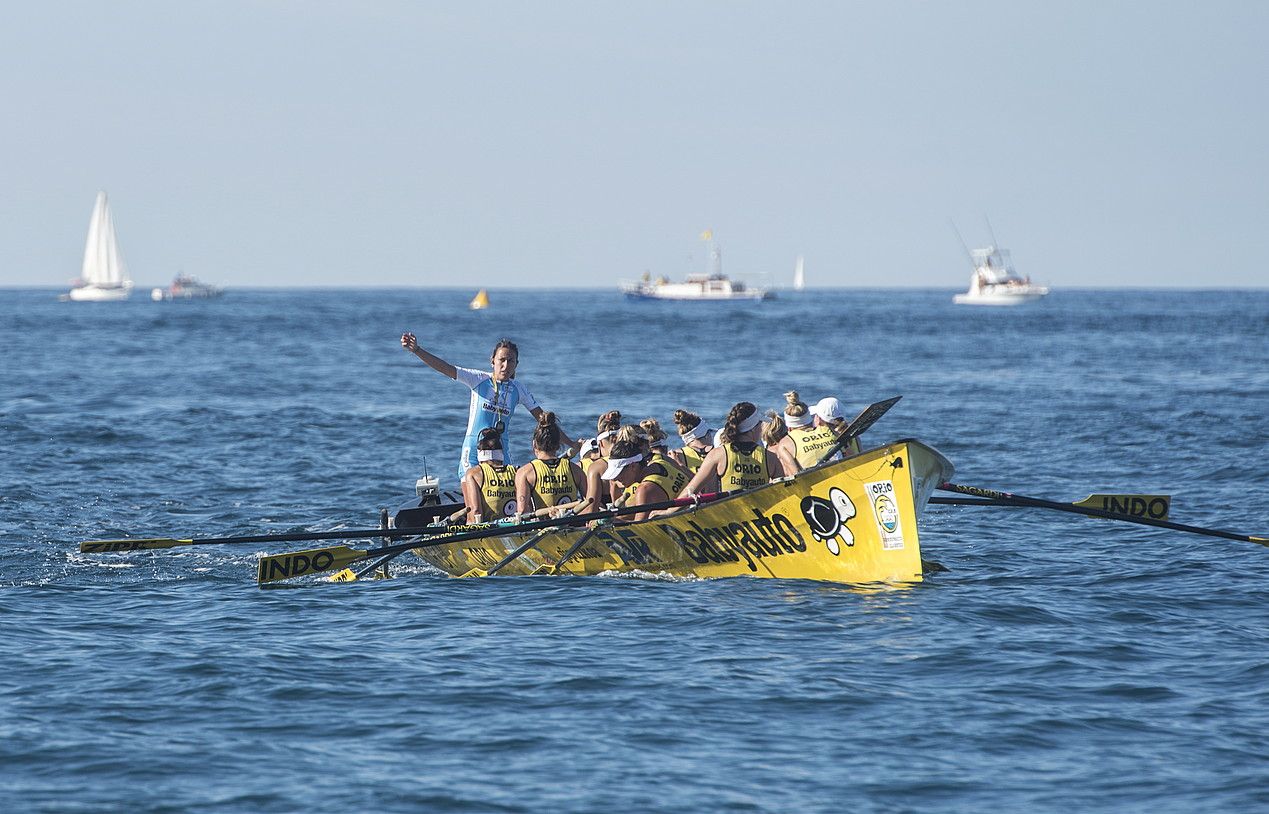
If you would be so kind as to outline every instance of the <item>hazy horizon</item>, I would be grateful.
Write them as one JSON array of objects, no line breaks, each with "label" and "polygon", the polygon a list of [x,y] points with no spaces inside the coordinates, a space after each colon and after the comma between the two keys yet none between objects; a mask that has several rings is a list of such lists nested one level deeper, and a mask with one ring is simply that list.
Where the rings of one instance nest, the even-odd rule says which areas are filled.
[{"label": "hazy horizon", "polygon": [[809,288],[965,288],[969,265],[950,218],[972,248],[1000,240],[1022,275],[1062,288],[1261,288],[1269,286],[1269,159],[1261,144],[1267,118],[1260,84],[1269,71],[1269,6],[1254,3],[1018,4],[1008,2],[768,5],[745,3],[426,6],[402,2],[296,4],[228,2],[205,7],[74,3],[27,5],[7,14],[0,40],[0,89],[14,114],[3,133],[0,288],[63,287],[79,273],[89,215],[98,189],[109,193],[123,257],[139,293],[184,272],[228,288],[607,288],[646,272],[676,278],[705,268],[704,230],[713,230],[729,275],[765,273],[769,286],[788,287],[796,255],[804,255]]}]

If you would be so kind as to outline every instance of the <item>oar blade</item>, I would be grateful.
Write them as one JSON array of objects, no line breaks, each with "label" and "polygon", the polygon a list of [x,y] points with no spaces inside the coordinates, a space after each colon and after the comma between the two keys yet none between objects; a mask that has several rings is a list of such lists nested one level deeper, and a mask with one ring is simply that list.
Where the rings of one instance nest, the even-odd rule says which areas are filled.
[{"label": "oar blade", "polygon": [[263,584],[341,569],[370,555],[367,551],[350,548],[346,546],[333,546],[322,548],[261,557],[258,564],[257,583]]},{"label": "oar blade", "polygon": [[193,541],[189,539],[152,538],[148,539],[98,540],[80,542],[80,553],[108,553],[171,548],[176,546],[193,545]]},{"label": "oar blade", "polygon": [[1130,517],[1147,518],[1157,520],[1167,520],[1169,515],[1171,497],[1167,495],[1135,494],[1093,494],[1082,500],[1078,501],[1072,505],[1098,509]]}]

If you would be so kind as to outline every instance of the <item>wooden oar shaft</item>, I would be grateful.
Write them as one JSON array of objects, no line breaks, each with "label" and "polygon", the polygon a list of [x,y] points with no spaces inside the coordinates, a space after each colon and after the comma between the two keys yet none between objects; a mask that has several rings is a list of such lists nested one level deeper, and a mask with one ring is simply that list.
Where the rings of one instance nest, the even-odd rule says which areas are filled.
[{"label": "wooden oar shaft", "polygon": [[1094,508],[976,487],[944,482],[938,488],[942,490],[988,499],[982,505],[1009,505],[1052,509],[1077,514],[1152,526],[1191,533],[1269,546],[1269,538],[1177,523],[1171,521],[1121,514]]}]

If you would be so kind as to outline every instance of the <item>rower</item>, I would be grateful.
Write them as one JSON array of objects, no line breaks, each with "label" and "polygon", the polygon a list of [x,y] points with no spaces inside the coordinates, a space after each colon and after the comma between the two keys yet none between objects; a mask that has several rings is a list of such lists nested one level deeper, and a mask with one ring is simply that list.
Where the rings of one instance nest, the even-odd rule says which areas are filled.
[{"label": "rower", "polygon": [[[849,424],[842,410],[839,400],[833,397],[827,397],[820,400],[812,409],[815,427],[826,427],[832,432],[834,442],[848,429]],[[857,438],[852,438],[839,453],[841,458],[849,457],[860,453],[860,445]]]},{"label": "rower", "polygon": [[685,482],[690,479],[692,473],[675,459],[670,456],[667,441],[668,435],[661,427],[658,420],[652,417],[641,420],[638,426],[653,462],[663,464],[672,470],[681,474]]},{"label": "rower", "polygon": [[704,424],[699,416],[686,410],[680,409],[675,411],[673,419],[683,443],[682,448],[670,451],[670,456],[692,475],[697,473],[704,458],[714,447],[712,443],[715,430]]},{"label": "rower", "polygon": [[487,428],[480,431],[476,452],[478,463],[466,472],[461,482],[469,524],[476,524],[485,520],[494,521],[515,515],[517,511],[516,494],[516,473],[514,468],[504,462],[504,452],[500,434],[494,428]]},{"label": "rower", "polygon": [[817,426],[814,415],[806,403],[801,400],[797,391],[785,393],[786,405],[784,412],[784,421],[788,428],[788,439],[781,442],[782,446],[792,453],[798,465],[798,471],[817,465],[826,451],[835,443],[836,437],[829,425]]},{"label": "rower", "polygon": [[[668,500],[680,490],[685,479],[681,474],[662,463],[653,462],[650,455],[646,455],[636,440],[622,439],[614,444],[602,475],[604,480],[615,484],[625,492],[623,499],[626,507],[636,507]],[[628,519],[632,522],[647,519],[650,513],[645,511],[636,513]]]},{"label": "rower", "polygon": [[769,455],[759,441],[763,423],[761,415],[752,402],[740,402],[730,410],[719,438],[721,443],[706,455],[699,470],[681,495],[698,494],[711,476],[718,477],[722,490],[733,491],[754,488],[786,474],[778,455]]},{"label": "rower", "polygon": [[602,479],[604,457],[608,455],[612,445],[614,437],[621,425],[621,413],[615,409],[602,414],[597,421],[597,434],[595,439],[599,456],[590,464],[583,463],[585,478],[585,497],[587,502],[579,509],[579,513],[592,512],[607,504],[612,496],[610,485]]},{"label": "rower", "polygon": [[772,410],[767,411],[768,420],[764,423],[761,435],[761,440],[769,455],[777,455],[784,470],[787,474],[795,474],[801,470],[792,451],[787,444],[789,432],[782,415]]},{"label": "rower", "polygon": [[[517,405],[522,405],[539,420],[543,410],[525,385],[515,378],[518,361],[518,347],[513,341],[504,338],[497,341],[491,356],[492,373],[455,366],[421,348],[414,334],[407,332],[401,336],[401,346],[435,370],[468,386],[471,391],[468,421],[458,468],[460,482],[476,464],[476,443],[483,428],[494,428],[504,437],[511,416]],[[560,429],[563,444],[572,446],[573,441]]]},{"label": "rower", "polygon": [[558,454],[561,444],[560,433],[554,412],[543,411],[532,439],[532,447],[535,459],[517,469],[515,479],[516,505],[522,513],[575,501],[584,477],[581,466]]}]

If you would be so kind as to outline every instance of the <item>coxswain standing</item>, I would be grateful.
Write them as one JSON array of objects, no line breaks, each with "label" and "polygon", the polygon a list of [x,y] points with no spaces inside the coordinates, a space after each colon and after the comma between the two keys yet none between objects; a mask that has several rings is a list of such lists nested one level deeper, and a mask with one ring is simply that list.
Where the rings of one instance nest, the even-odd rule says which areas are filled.
[{"label": "coxswain standing", "polygon": [[[505,338],[497,341],[491,357],[492,372],[487,372],[455,366],[418,346],[415,335],[408,332],[401,336],[401,346],[416,356],[434,370],[469,387],[471,392],[468,422],[458,467],[460,482],[478,462],[476,454],[477,439],[483,429],[496,429],[501,437],[504,450],[508,450],[507,429],[510,418],[517,405],[522,405],[539,421],[544,411],[525,385],[515,378],[518,361],[518,349],[515,343]],[[561,428],[560,435],[563,444],[570,446],[574,443]],[[511,464],[511,456],[505,452],[507,462]]]}]

